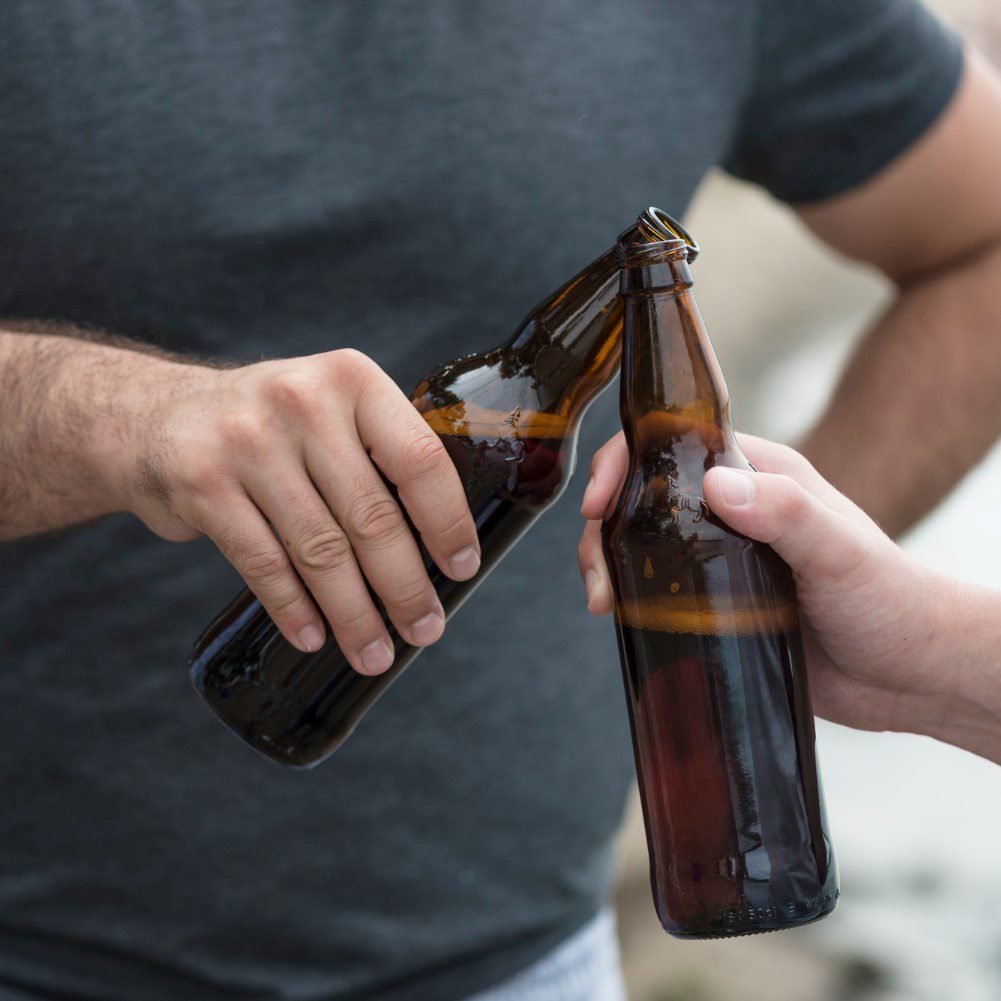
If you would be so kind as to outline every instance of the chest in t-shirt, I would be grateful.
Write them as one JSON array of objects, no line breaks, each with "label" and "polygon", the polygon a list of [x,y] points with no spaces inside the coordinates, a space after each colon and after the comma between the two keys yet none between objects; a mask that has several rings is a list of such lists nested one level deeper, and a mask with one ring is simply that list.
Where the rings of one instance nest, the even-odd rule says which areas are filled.
[{"label": "chest in t-shirt", "polygon": [[238,299],[244,281],[251,300],[268,275],[287,269],[275,289],[288,310],[316,308],[312,281],[355,290],[371,279],[370,257],[397,264],[403,289],[442,279],[458,254],[468,281],[527,295],[532,269],[540,275],[539,295],[584,262],[648,201],[680,211],[706,169],[725,153],[750,60],[746,6],[734,0],[701,3],[605,2],[510,2],[275,4],[262,0],[235,5],[101,3],[47,7],[14,2],[0,38],[0,178],[0,313],[46,313],[139,329],[173,307],[196,322],[222,298]]}]

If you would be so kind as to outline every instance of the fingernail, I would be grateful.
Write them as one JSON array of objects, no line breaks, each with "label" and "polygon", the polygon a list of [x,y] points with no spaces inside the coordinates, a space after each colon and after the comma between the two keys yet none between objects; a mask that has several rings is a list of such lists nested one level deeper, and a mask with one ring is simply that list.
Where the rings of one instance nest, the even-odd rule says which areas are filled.
[{"label": "fingernail", "polygon": [[467,579],[473,576],[478,570],[480,566],[480,557],[474,548],[470,547],[462,550],[449,559],[449,566],[453,575],[462,579]]},{"label": "fingernail", "polygon": [[419,644],[429,644],[438,639],[444,629],[444,619],[436,613],[429,613],[412,624],[410,630],[413,640]]},{"label": "fingernail", "polygon": [[718,488],[724,501],[733,506],[745,506],[753,500],[755,493],[754,482],[747,472],[725,467],[716,467]]},{"label": "fingernail", "polygon": [[594,588],[598,581],[598,573],[593,569],[588,569],[585,574],[585,586],[588,606],[590,606],[592,600]]},{"label": "fingernail", "polygon": [[393,652],[389,645],[383,639],[371,643],[362,649],[360,653],[361,664],[366,673],[376,674],[381,673],[390,667],[394,658]]},{"label": "fingernail", "polygon": [[322,647],[324,640],[324,634],[319,627],[314,624],[309,624],[301,629],[298,635],[300,645],[306,652],[314,652],[318,650]]}]

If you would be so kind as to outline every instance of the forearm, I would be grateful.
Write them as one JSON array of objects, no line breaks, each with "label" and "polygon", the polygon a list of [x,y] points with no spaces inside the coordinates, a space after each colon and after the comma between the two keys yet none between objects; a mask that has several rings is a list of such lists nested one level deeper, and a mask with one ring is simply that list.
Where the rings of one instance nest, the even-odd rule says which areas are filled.
[{"label": "forearm", "polygon": [[915,281],[903,288],[896,302],[868,334],[850,362],[821,421],[800,447],[821,473],[874,517],[892,536],[901,533],[934,506],[989,449],[1001,431],[1001,251],[1000,244],[944,272]]},{"label": "forearm", "polygon": [[137,344],[134,350],[95,340],[83,331],[78,338],[71,328],[45,328],[39,333],[31,324],[0,324],[0,472],[0,539],[10,539],[67,526],[125,508],[130,483],[126,457],[138,417],[158,382],[166,381],[166,374],[180,367],[174,361],[150,353]]},{"label": "forearm", "polygon": [[1001,591],[946,578],[942,584],[937,605],[938,634],[931,651],[931,666],[939,679],[939,691],[927,700],[927,708],[921,711],[913,729],[1001,764]]}]

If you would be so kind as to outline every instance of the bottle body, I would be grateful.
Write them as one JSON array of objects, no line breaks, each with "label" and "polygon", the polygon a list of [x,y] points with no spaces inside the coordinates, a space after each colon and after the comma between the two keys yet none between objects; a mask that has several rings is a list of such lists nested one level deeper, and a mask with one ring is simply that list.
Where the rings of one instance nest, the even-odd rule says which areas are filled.
[{"label": "bottle body", "polygon": [[[449,579],[425,556],[425,564],[448,619],[544,511],[556,501],[572,474],[579,423],[585,409],[618,372],[622,312],[614,250],[606,253],[536,308],[508,343],[492,351],[455,360],[433,371],[416,389],[411,400],[443,442],[458,471],[478,531],[482,563],[475,578],[461,583]],[[294,767],[312,767],[333,752],[349,735],[365,713],[421,651],[404,642],[386,618],[396,660],[387,673],[372,677],[355,672],[330,636],[322,651],[302,654],[283,638],[253,594],[246,590],[210,624],[196,644],[190,663],[194,686],[223,722],[253,747],[275,760]]]},{"label": "bottle body", "polygon": [[666,537],[649,518],[613,520],[605,534],[605,550],[617,597],[616,624],[651,863],[651,882],[658,916],[667,932],[680,937],[712,937],[778,929],[815,920],[834,908],[838,893],[837,876],[821,795],[801,633],[791,572],[769,548],[701,518],[704,528],[686,532],[684,523],[697,517],[684,508],[672,520],[681,523],[681,539]]},{"label": "bottle body", "polygon": [[[194,649],[191,668],[193,680],[201,695],[227,724],[255,748],[286,765],[309,768],[325,758],[343,742],[372,705],[417,656],[421,649],[405,643],[384,615],[396,658],[389,671],[379,676],[362,676],[352,668],[331,636],[321,651],[304,655],[284,639],[254,595],[246,589],[208,628]],[[557,437],[521,439],[504,435],[499,422],[494,434],[440,435],[461,476],[479,536],[482,556],[480,570],[472,580],[457,582],[443,574],[422,549],[424,562],[448,620],[549,505],[556,500],[573,465],[575,441]]]},{"label": "bottle body", "polygon": [[664,929],[677,937],[720,937],[774,930],[813,921],[834,909],[838,894],[837,872],[822,801],[799,615],[792,572],[770,548],[733,532],[711,513],[701,497],[702,476],[713,464],[749,469],[731,429],[725,385],[691,292],[688,268],[676,267],[660,275],[622,274],[626,294],[621,417],[630,451],[630,471],[615,508],[603,529],[603,546],[616,600],[615,618],[649,851],[654,902]]}]

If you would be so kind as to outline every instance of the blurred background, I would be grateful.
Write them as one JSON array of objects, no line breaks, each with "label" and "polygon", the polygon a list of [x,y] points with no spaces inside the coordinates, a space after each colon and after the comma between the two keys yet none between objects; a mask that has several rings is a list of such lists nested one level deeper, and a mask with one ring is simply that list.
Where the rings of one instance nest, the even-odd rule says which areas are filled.
[{"label": "blurred background", "polygon": [[[651,903],[642,820],[635,795],[621,840],[622,874],[617,906],[630,1001],[997,1001],[1001,998],[1001,768],[956,749],[911,735],[862,733],[819,721],[818,744],[830,820],[841,869],[842,899],[832,917],[801,930],[720,942],[676,942],[661,930]],[[707,181],[686,221],[704,249],[695,273],[700,303],[728,381],[737,428],[792,443],[817,418],[858,335],[889,300],[889,288],[879,276],[824,251],[790,212],[750,187],[716,174]],[[1001,587],[1001,445],[955,489],[947,501],[902,541],[917,558],[966,578]],[[1001,64],[1001,6],[997,0],[939,0],[930,4]]]}]

